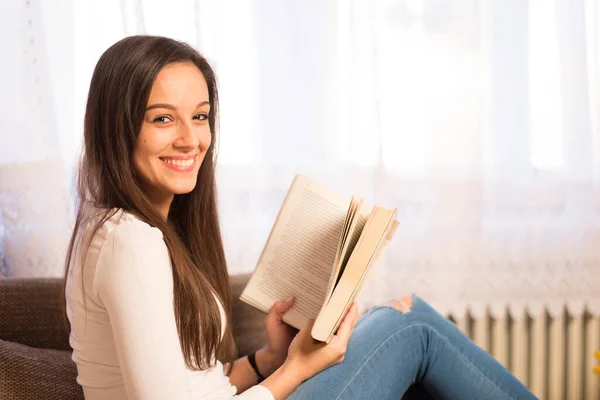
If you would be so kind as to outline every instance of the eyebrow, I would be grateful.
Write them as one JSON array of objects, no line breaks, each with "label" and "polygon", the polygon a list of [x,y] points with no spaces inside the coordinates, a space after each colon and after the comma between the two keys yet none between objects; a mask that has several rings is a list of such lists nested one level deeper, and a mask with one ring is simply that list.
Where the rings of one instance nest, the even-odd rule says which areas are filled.
[{"label": "eyebrow", "polygon": [[[176,106],[166,103],[157,103],[159,104],[154,104],[147,107],[146,110],[147,111],[158,108],[164,108],[172,110],[176,110]],[[200,106],[209,105],[210,107],[210,103],[208,101],[204,101],[197,104],[196,108],[202,107]]]}]

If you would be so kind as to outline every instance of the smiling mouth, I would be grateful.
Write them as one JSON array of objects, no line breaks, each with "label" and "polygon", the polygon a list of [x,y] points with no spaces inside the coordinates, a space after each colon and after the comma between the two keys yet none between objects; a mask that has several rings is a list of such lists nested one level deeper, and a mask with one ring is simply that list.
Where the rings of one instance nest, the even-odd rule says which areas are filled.
[{"label": "smiling mouth", "polygon": [[193,170],[196,160],[197,155],[190,157],[180,157],[182,156],[174,157],[159,157],[160,160],[168,167],[175,170],[180,171],[184,171],[182,172]]}]

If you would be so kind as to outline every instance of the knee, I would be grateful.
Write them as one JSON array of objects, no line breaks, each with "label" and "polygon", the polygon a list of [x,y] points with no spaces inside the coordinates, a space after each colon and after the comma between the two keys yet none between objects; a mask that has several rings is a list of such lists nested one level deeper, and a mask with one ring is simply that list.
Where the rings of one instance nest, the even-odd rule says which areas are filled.
[{"label": "knee", "polygon": [[399,299],[390,301],[386,304],[387,306],[392,307],[404,313],[409,312],[413,309],[412,308],[413,297],[409,295],[410,296],[405,296]]}]

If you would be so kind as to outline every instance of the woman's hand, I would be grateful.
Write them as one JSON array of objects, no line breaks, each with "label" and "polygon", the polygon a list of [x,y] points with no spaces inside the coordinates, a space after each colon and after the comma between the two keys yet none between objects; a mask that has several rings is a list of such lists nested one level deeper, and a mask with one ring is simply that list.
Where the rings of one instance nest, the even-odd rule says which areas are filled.
[{"label": "woman's hand", "polygon": [[[264,322],[264,328],[267,340],[267,344],[257,356],[257,362],[260,369],[261,363],[268,370],[264,372],[268,375],[274,370],[281,366],[287,357],[288,349],[297,332],[297,330],[283,322],[283,315],[293,306],[294,302],[293,298],[286,301],[280,301],[275,303],[271,308]],[[261,360],[266,360],[262,363]]]},{"label": "woman's hand", "polygon": [[288,351],[288,355],[284,367],[293,371],[294,375],[299,376],[302,381],[311,377],[331,366],[342,362],[346,351],[348,342],[358,319],[358,308],[355,302],[353,303],[340,325],[336,334],[329,344],[315,341],[311,336],[311,331],[314,321],[300,331],[292,342]]},{"label": "woman's hand", "polygon": [[335,335],[329,344],[315,341],[311,336],[311,332],[314,322],[313,321],[301,330],[294,338],[288,350],[287,357],[283,365],[261,384],[269,389],[276,400],[287,398],[302,382],[329,367],[343,361],[349,339],[358,318],[358,308],[354,302],[346,314]]}]

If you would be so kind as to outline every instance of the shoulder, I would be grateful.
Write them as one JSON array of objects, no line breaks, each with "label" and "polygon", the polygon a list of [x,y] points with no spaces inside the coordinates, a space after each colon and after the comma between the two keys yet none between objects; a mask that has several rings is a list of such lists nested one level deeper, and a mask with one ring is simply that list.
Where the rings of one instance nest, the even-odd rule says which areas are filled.
[{"label": "shoulder", "polygon": [[[145,254],[154,254],[168,250],[167,249],[161,230],[148,224],[132,214],[118,209],[104,222],[98,231],[104,243],[104,252],[112,250],[128,253],[136,253],[141,251]],[[107,244],[113,245],[107,249]]]},{"label": "shoulder", "polygon": [[98,258],[96,264],[95,280],[98,290],[107,284],[114,285],[118,282],[132,279],[141,280],[169,279],[171,275],[171,269],[169,253],[161,231],[157,228],[149,225],[132,214],[118,210],[103,223],[95,234],[89,249],[96,247],[98,251]]},{"label": "shoulder", "polygon": [[143,221],[134,215],[121,209],[114,209],[107,215],[109,216],[99,227],[92,239],[92,247],[96,246],[104,248],[109,243],[125,248],[129,248],[133,250],[139,247],[150,248],[166,248],[163,239],[162,233],[158,228],[154,227]]},{"label": "shoulder", "polygon": [[132,233],[134,232],[143,236],[150,236],[159,237],[162,241],[162,233],[158,228],[154,227],[143,221],[138,217],[133,214],[120,209],[113,209],[109,215],[110,216],[102,225],[102,227],[112,234],[116,234],[126,232]]}]

